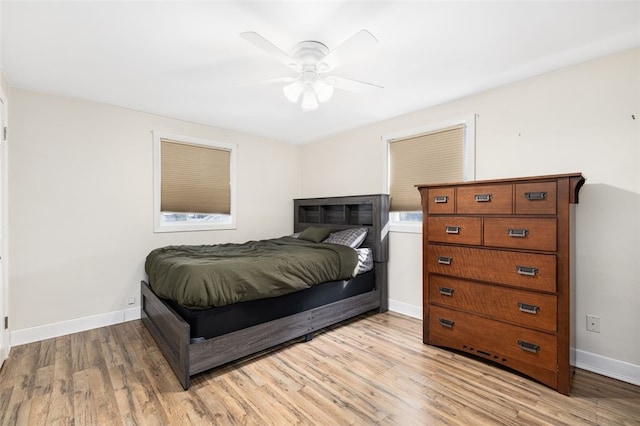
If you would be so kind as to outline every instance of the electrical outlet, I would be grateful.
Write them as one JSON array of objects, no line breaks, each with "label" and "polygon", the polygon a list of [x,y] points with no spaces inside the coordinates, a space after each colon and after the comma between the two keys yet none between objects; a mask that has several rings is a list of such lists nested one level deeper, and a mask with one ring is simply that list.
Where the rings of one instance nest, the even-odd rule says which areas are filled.
[{"label": "electrical outlet", "polygon": [[130,306],[131,305],[135,303],[135,297],[133,296],[131,296],[127,298],[127,302]]},{"label": "electrical outlet", "polygon": [[600,333],[601,329],[600,328],[600,317],[593,315],[586,314],[587,324],[587,330],[590,331]]}]

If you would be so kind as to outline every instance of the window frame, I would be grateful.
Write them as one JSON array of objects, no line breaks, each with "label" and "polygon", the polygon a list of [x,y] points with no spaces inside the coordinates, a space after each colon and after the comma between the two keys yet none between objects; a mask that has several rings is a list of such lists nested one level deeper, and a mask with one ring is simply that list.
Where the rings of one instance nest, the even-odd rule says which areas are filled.
[{"label": "window frame", "polygon": [[[206,139],[174,134],[152,130],[153,140],[154,205],[154,233],[223,230],[237,229],[237,200],[236,157],[237,145],[231,143],[227,143]],[[166,139],[186,144],[228,150],[230,153],[230,215],[230,221],[222,223],[208,222],[207,221],[178,223],[176,222],[168,223],[162,221],[161,202],[161,139]]]},{"label": "window frame", "polygon": [[[459,125],[464,125],[463,157],[463,181],[472,181],[476,179],[476,120],[477,114],[470,114],[464,116],[415,128],[408,129],[388,134],[382,135],[383,163],[383,192],[389,195],[390,185],[390,145],[391,141],[399,139],[408,138],[435,131],[442,130]],[[395,232],[422,233],[422,222],[404,221],[400,221],[400,212],[390,212],[389,219],[390,231]]]}]

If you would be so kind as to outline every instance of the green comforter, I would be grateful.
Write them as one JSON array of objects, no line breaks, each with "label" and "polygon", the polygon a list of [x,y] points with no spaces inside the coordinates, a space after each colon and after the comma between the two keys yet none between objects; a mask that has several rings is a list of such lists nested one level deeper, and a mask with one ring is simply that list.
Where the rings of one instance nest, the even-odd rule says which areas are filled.
[{"label": "green comforter", "polygon": [[356,251],[346,246],[323,243],[315,243],[288,237],[251,242],[240,244],[228,244],[193,246],[171,246],[155,249],[147,256],[145,267],[151,287],[158,296],[173,300],[186,307],[195,309],[219,306],[245,301],[277,296],[303,289],[324,282],[350,278],[355,275],[358,261]]}]

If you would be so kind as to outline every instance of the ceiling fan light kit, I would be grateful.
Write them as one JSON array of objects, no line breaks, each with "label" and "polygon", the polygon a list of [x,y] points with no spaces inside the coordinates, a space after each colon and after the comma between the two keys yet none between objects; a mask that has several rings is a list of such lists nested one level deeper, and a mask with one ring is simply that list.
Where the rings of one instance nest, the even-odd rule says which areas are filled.
[{"label": "ceiling fan light kit", "polygon": [[297,79],[293,83],[283,86],[283,91],[286,97],[289,101],[293,103],[297,103],[299,99],[301,94],[305,91],[305,87],[301,80]]},{"label": "ceiling fan light kit", "polygon": [[361,30],[332,52],[323,43],[316,41],[304,41],[296,44],[291,55],[288,54],[255,32],[245,32],[240,34],[241,37],[278,59],[291,69],[299,74],[296,79],[282,78],[263,80],[264,83],[275,82],[292,81],[283,87],[283,93],[290,102],[296,103],[302,98],[300,105],[304,112],[316,110],[320,103],[326,102],[332,97],[335,87],[345,90],[362,93],[372,89],[381,89],[382,86],[351,79],[325,76],[324,73],[331,71],[340,65],[340,58],[350,57],[376,45],[378,40],[369,32],[365,30]]},{"label": "ceiling fan light kit", "polygon": [[301,106],[304,111],[311,111],[317,109],[320,103],[328,101],[333,96],[334,88],[329,79],[320,77],[317,73],[310,71],[304,71],[300,77],[290,84],[283,86],[283,92],[288,100],[293,103],[297,103],[302,94],[302,99]]},{"label": "ceiling fan light kit", "polygon": [[302,98],[301,107],[304,112],[311,111],[317,109],[319,105],[315,92],[312,90],[305,90]]},{"label": "ceiling fan light kit", "polygon": [[313,82],[312,86],[315,92],[319,102],[325,102],[329,100],[332,96],[334,91],[334,87],[329,81],[329,79],[319,79]]}]

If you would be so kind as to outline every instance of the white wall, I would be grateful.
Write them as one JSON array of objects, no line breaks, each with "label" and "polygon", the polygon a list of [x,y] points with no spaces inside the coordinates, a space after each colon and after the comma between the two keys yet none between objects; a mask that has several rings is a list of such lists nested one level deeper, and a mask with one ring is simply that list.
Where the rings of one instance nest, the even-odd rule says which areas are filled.
[{"label": "white wall", "polygon": [[[476,179],[484,179],[574,172],[582,172],[588,179],[580,194],[580,204],[576,207],[577,309],[577,350],[594,360],[609,359],[630,364],[636,380],[640,383],[640,275],[638,267],[640,256],[640,48],[478,94],[339,135],[326,140],[301,147],[301,196],[308,197],[381,192],[383,187],[381,135],[387,134],[477,113],[476,142]],[[421,266],[415,252],[421,250],[419,234],[392,234],[390,240],[390,306],[421,306]],[[601,333],[586,332],[586,313],[601,316]],[[327,164],[332,164],[332,174],[326,175]]]},{"label": "white wall", "polygon": [[[10,87],[10,155],[9,159],[10,283],[9,311],[12,337],[27,329],[128,309],[126,298],[133,295],[139,303],[139,281],[145,277],[143,266],[146,254],[155,247],[171,244],[201,244],[242,241],[283,235],[293,231],[292,199],[299,193],[297,147],[234,132],[179,121],[105,105],[60,97]],[[152,130],[235,143],[238,147],[238,230],[153,234],[153,183]]]},{"label": "white wall", "polygon": [[2,63],[2,24],[1,26],[3,13],[2,9],[3,7],[3,3],[4,2],[0,1],[0,88],[6,96],[8,93],[8,85],[4,71]]}]

